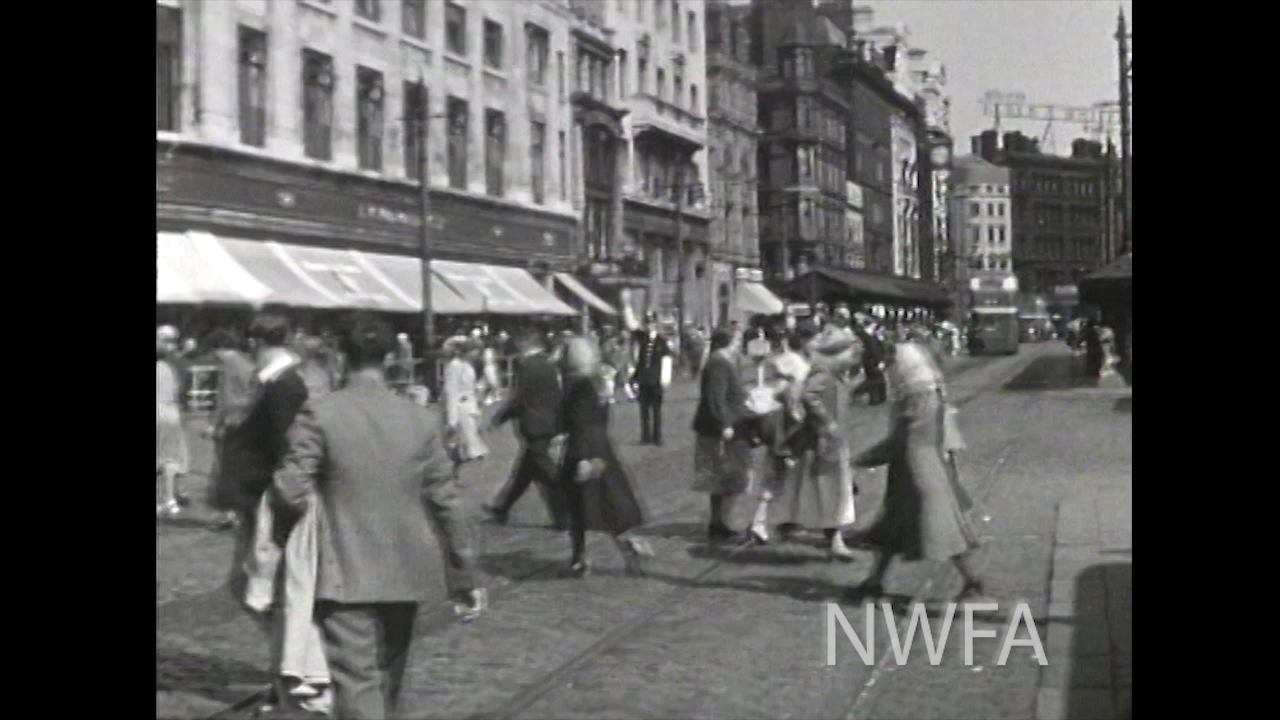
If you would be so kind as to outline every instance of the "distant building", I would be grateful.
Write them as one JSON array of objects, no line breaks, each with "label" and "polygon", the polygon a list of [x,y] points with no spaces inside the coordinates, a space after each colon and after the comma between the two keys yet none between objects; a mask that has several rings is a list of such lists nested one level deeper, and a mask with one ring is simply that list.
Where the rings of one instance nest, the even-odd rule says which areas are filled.
[{"label": "distant building", "polygon": [[758,225],[757,142],[759,133],[757,123],[756,69],[753,63],[748,6],[720,0],[710,0],[706,7],[706,30],[709,136],[708,163],[711,180],[709,191],[711,211],[711,264],[708,274],[708,298],[714,311],[709,313],[717,326],[725,324],[737,306],[733,290],[736,269],[743,267],[758,268],[760,260]]},{"label": "distant building", "polygon": [[[622,102],[629,113],[622,122],[627,132],[627,165],[622,252],[640,256],[651,274],[647,287],[633,289],[633,308],[657,310],[667,318],[674,318],[678,284],[683,264],[685,321],[711,324],[704,282],[710,244],[707,96],[707,55],[705,45],[705,0],[673,0],[661,3],[576,0],[606,17],[609,41],[618,49],[616,60]],[[677,213],[682,214],[683,256],[678,253]]]},{"label": "distant building", "polygon": [[1012,205],[1013,260],[1021,292],[1073,298],[1078,280],[1106,263],[1106,244],[1105,201],[1109,162],[1100,143],[1084,140],[1073,141],[1070,157],[1040,153],[1037,141],[1015,132],[1004,134],[1002,147],[993,130],[972,139],[974,151],[984,158],[1009,169]]},{"label": "distant building", "polygon": [[993,164],[976,155],[967,155],[954,159],[950,179],[950,209],[951,247],[959,260],[956,266],[958,277],[957,287],[966,287],[969,270],[1014,272],[1012,247],[1013,227],[1009,169]]}]

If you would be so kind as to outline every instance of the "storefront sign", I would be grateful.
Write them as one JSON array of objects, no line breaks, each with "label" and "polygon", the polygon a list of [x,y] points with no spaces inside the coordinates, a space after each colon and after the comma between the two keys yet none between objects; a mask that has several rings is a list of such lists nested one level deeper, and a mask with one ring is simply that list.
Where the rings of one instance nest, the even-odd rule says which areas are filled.
[{"label": "storefront sign", "polygon": [[[165,160],[157,159],[157,193],[158,215],[175,206],[229,210],[249,215],[269,230],[274,220],[301,221],[332,226],[322,234],[344,241],[374,233],[393,236],[392,245],[416,246],[420,241],[421,203],[417,187],[336,174],[318,177],[315,170],[292,169],[282,163],[232,158],[180,157]],[[428,219],[440,250],[483,256],[496,249],[498,255],[516,252],[570,256],[572,252],[570,234],[575,224],[572,218],[551,217],[509,206],[497,207],[489,203],[443,192],[431,194]],[[244,169],[255,162],[265,166]]]}]

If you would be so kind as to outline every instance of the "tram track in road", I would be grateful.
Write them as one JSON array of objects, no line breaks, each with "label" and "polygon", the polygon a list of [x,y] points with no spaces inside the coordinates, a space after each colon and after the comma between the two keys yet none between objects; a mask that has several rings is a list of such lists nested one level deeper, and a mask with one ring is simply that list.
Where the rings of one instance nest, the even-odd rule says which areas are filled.
[{"label": "tram track in road", "polygon": [[[893,651],[891,647],[882,651],[874,667],[857,689],[841,716],[842,720],[859,720],[873,698],[876,687],[882,678],[892,670]],[[1024,437],[1024,431],[1013,434],[999,445],[994,461],[979,483],[975,483],[976,487],[969,487],[978,507],[986,508],[996,490],[1010,454]],[[943,565],[924,577],[911,594],[911,605],[922,602],[933,587],[943,584],[952,571],[949,565]],[[897,617],[897,637],[905,637],[907,625],[911,616]],[[1019,417],[1033,404],[1035,398],[1029,397],[1022,400],[1017,409]],[[874,612],[875,606],[864,606],[865,612]],[[1025,427],[1024,423],[1019,422],[1014,426]]]},{"label": "tram track in road", "polygon": [[[698,590],[698,584],[711,578],[730,565],[735,557],[753,544],[749,540],[735,546],[724,556],[712,561],[689,581],[650,601],[647,608],[615,628],[565,662],[543,675],[541,679],[525,687],[496,710],[488,710],[470,715],[467,720],[514,720],[538,701],[561,685],[577,671],[605,653],[623,643],[642,634],[660,614]],[[1003,382],[997,383],[987,382],[973,386],[973,390],[953,399],[954,406],[963,407]],[[957,379],[976,369],[993,367],[985,362],[967,366],[957,375]],[[1003,458],[1016,441],[1016,436],[1003,444],[999,456]],[[989,493],[982,493],[984,502]],[[927,586],[915,594],[927,591]]]},{"label": "tram track in road", "polygon": [[[724,568],[740,553],[752,545],[749,540],[727,549],[726,555],[711,562],[691,578],[690,583],[669,590],[650,602],[646,608],[601,637],[585,649],[525,686],[497,709],[473,714],[472,720],[503,720],[516,717],[558,686],[569,676],[606,652],[631,638],[641,634],[653,619],[673,603],[696,591],[699,583],[710,579]],[[948,382],[956,407],[962,407],[1002,384],[1006,372],[992,372],[1001,382],[988,381],[971,384],[963,382],[977,371],[995,368],[1006,363],[982,360],[964,364]],[[549,559],[490,592],[490,607],[494,606],[530,582],[562,567],[563,561]],[[461,621],[449,603],[432,610],[416,624],[414,635],[419,638],[439,631]],[[268,684],[207,716],[207,720],[221,720],[238,716],[249,708],[266,700],[272,690]],[[705,499],[698,495],[667,512],[656,515],[645,524],[652,527],[687,515],[704,507]],[[588,548],[607,543],[607,538],[596,535],[588,538]],[[1017,364],[1017,358],[1007,358],[1008,365]],[[1012,446],[1012,439],[1001,452]]]}]

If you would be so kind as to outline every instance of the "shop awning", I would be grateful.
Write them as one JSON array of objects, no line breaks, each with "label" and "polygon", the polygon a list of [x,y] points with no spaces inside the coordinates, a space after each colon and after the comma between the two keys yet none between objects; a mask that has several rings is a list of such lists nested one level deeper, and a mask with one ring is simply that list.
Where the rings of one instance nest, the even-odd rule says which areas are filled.
[{"label": "shop awning", "polygon": [[586,303],[600,312],[612,316],[618,315],[617,310],[586,287],[572,275],[567,273],[556,273],[554,277],[562,286]]},{"label": "shop awning", "polygon": [[762,284],[753,282],[738,282],[737,287],[737,303],[739,311],[749,317],[756,315],[775,315],[783,313],[785,308],[784,302]]},{"label": "shop awning", "polygon": [[1132,253],[1129,253],[1085,277],[1079,284],[1080,300],[1087,303],[1106,306],[1112,306],[1131,302],[1132,288]]},{"label": "shop awning", "polygon": [[[367,262],[371,273],[380,273],[388,283],[400,289],[403,294],[412,301],[414,312],[421,312],[422,302],[422,265],[419,258],[393,255],[361,253],[362,259]],[[469,302],[449,285],[438,273],[432,273],[431,302],[434,312],[441,314],[474,314],[480,311],[479,304]]]},{"label": "shop awning", "polygon": [[270,302],[289,306],[326,309],[362,309],[395,312],[420,312],[420,305],[402,289],[386,282],[380,276],[370,274],[356,252],[259,241],[218,238],[238,262],[272,290]]},{"label": "shop awning", "polygon": [[1132,281],[1132,252],[1117,259],[1108,265],[1088,275],[1082,281],[1080,285],[1111,281]]},{"label": "shop awning", "polygon": [[943,305],[950,305],[952,302],[944,289],[936,283],[926,280],[911,278],[895,278],[894,282],[899,288],[903,295],[905,300],[921,305],[935,307]]},{"label": "shop awning", "polygon": [[930,281],[896,277],[864,270],[824,268],[811,271],[792,280],[786,287],[786,295],[806,300],[815,295],[819,302],[852,298],[900,306],[913,305],[936,307],[950,304],[950,300],[942,287]]},{"label": "shop awning", "polygon": [[273,291],[237,262],[214,236],[202,233],[157,233],[157,302],[177,304],[260,304],[269,299]]},{"label": "shop awning", "polygon": [[846,298],[850,296],[859,296],[867,299],[887,302],[897,304],[906,299],[901,288],[889,277],[865,271],[828,269],[824,268],[810,271],[790,281],[786,286],[787,294],[808,301],[813,294],[820,303],[830,298]]},{"label": "shop awning", "polygon": [[463,263],[448,261],[432,261],[432,269],[439,275],[471,305],[480,308],[473,312],[513,315],[548,315],[575,316],[580,314],[539,284],[533,276],[523,269],[499,266]]},{"label": "shop awning", "polygon": [[[320,309],[359,309],[415,313],[421,312],[421,262],[418,258],[218,237],[205,233],[157,233],[157,302],[181,304],[218,303],[259,305],[271,304]],[[557,299],[524,269],[433,260],[432,306],[439,314],[579,314]]]}]

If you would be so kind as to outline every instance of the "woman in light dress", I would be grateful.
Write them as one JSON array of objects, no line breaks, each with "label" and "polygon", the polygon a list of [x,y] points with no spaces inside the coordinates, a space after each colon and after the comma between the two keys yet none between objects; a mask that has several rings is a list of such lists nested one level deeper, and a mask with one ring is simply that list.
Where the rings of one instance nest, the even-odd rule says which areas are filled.
[{"label": "woman in light dress", "polygon": [[187,444],[182,424],[180,406],[181,381],[168,359],[174,351],[178,331],[168,326],[157,329],[156,345],[156,475],[162,486],[157,505],[157,516],[175,516],[181,511],[176,490],[179,478],[186,474],[189,460]]},{"label": "woman in light dress", "polygon": [[861,359],[857,353],[825,354],[818,352],[818,345],[824,340],[820,336],[807,339],[804,350],[811,366],[804,378],[800,396],[804,416],[801,434],[804,440],[795,482],[796,493],[791,518],[795,525],[822,531],[828,552],[832,558],[848,562],[854,555],[844,544],[843,531],[855,523],[854,483],[849,442],[851,413],[848,387],[842,378]]},{"label": "woman in light dress", "polygon": [[475,366],[480,349],[478,345],[464,337],[456,337],[446,342],[444,351],[452,357],[445,367],[443,393],[446,425],[449,429],[455,442],[454,449],[455,462],[459,465],[488,456],[489,449],[481,436],[479,428],[480,407]]},{"label": "woman in light dress", "polygon": [[964,579],[959,599],[983,595],[983,585],[973,567],[972,554],[978,547],[977,532],[971,527],[965,508],[973,504],[959,483],[951,452],[960,445],[949,413],[942,373],[925,347],[909,342],[894,347],[889,369],[891,385],[894,391],[889,436],[857,457],[854,463],[860,467],[889,466],[882,515],[868,534],[879,554],[871,577],[852,593],[860,598],[884,596],[883,582],[893,558],[900,555],[907,560],[929,560],[950,562]]},{"label": "woman in light dress", "polygon": [[[776,470],[784,475],[774,481],[774,493],[780,496],[785,519],[779,526],[779,532],[785,540],[802,528],[822,531],[829,556],[848,562],[854,557],[845,544],[842,531],[854,523],[855,513],[849,439],[850,406],[847,385],[841,378],[860,360],[855,352],[822,353],[819,349],[831,340],[808,325],[797,329],[789,340],[791,354],[787,361],[790,378],[786,391],[793,409],[795,426],[786,442],[794,462],[775,464]],[[760,532],[753,523],[753,536]]]}]

